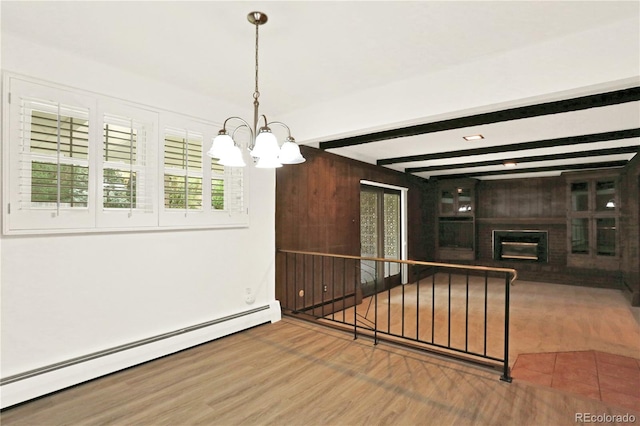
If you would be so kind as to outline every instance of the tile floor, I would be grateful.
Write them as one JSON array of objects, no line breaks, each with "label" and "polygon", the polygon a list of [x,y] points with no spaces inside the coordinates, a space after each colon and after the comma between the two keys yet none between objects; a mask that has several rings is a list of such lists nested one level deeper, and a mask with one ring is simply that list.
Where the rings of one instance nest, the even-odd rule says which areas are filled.
[{"label": "tile floor", "polygon": [[558,389],[640,412],[640,359],[591,350],[584,351],[520,354],[517,358],[512,371],[512,377],[516,380],[521,380]]}]

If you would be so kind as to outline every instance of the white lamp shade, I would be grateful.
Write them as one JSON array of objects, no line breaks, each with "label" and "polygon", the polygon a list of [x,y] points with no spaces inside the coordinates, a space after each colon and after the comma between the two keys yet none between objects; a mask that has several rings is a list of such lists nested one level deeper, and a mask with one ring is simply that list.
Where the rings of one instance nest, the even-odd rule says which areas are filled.
[{"label": "white lamp shade", "polygon": [[220,159],[226,156],[234,147],[234,143],[232,137],[227,134],[219,134],[214,138],[213,143],[210,149],[207,153],[211,157]]},{"label": "white lamp shade", "polygon": [[256,138],[255,145],[251,152],[251,156],[258,158],[266,157],[270,157],[277,158],[279,154],[280,149],[276,137],[271,132],[267,131],[261,131]]},{"label": "white lamp shade", "polygon": [[219,164],[230,167],[245,167],[246,164],[242,156],[242,153],[239,147],[234,145],[231,149],[226,152],[224,156],[222,156],[218,162]]},{"label": "white lamp shade", "polygon": [[257,162],[255,166],[257,168],[277,168],[282,167],[282,163],[279,161],[277,157],[267,156],[261,156]]},{"label": "white lamp shade", "polygon": [[281,146],[280,152],[279,159],[282,164],[298,164],[302,163],[306,161],[304,157],[301,154],[299,146],[295,142],[287,141]]}]

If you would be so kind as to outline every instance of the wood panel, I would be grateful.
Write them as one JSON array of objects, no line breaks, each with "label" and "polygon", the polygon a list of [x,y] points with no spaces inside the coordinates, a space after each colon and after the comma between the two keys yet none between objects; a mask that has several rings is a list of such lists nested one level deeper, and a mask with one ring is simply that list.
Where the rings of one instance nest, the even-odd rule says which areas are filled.
[{"label": "wood panel", "polygon": [[622,277],[624,288],[629,291],[631,300],[633,306],[640,306],[640,155],[636,155],[625,169],[621,176],[621,211],[620,226],[623,231],[620,236],[621,248],[621,261]]},{"label": "wood panel", "polygon": [[[639,160],[637,155],[623,171],[621,197],[622,213],[620,225],[621,270],[609,271],[587,268],[567,268],[566,224],[567,190],[565,176],[534,178],[480,181],[476,189],[476,221],[478,256],[474,264],[515,268],[527,279],[578,285],[621,288],[624,284],[632,294],[633,303],[640,305],[640,246],[640,203]],[[408,187],[409,259],[433,261],[436,253],[437,183],[434,179],[428,181],[312,148],[302,146],[307,163],[278,169],[276,176],[276,246],[280,248],[354,255],[359,255],[359,192],[361,179]],[[549,262],[542,264],[516,262],[494,261],[490,235],[493,229],[540,229],[549,231]],[[277,268],[277,284],[281,279],[281,270]]]},{"label": "wood panel", "polygon": [[[276,171],[276,248],[360,256],[360,180],[368,180],[408,188],[408,220],[409,224],[408,253],[410,260],[428,260],[432,242],[433,215],[425,215],[425,206],[429,205],[429,194],[427,190],[427,181],[413,176],[339,156],[303,145],[300,149],[307,160],[304,164],[284,167]],[[285,295],[281,287],[284,279],[282,264],[278,261],[276,268],[276,284],[278,295]]]},{"label": "wood panel", "polygon": [[563,177],[547,177],[539,178],[480,181],[477,187],[477,204],[476,217],[480,220],[495,218],[525,219],[532,221],[539,218],[547,221],[551,219],[560,219],[564,221],[566,217],[566,184]]}]

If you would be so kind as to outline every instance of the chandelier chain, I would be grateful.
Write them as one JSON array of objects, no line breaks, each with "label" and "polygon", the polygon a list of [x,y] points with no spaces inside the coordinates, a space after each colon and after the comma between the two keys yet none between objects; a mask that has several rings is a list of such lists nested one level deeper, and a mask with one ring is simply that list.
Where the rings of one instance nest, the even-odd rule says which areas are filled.
[{"label": "chandelier chain", "polygon": [[260,94],[259,92],[258,83],[258,63],[259,59],[258,55],[259,47],[259,26],[257,23],[255,26],[256,30],[255,41],[255,85],[254,98],[257,102],[257,100]]}]

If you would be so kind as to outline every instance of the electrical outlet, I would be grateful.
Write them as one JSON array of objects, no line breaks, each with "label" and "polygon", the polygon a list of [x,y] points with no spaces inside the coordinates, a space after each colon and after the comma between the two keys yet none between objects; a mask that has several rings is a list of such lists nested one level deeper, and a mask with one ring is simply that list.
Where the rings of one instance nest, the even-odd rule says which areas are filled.
[{"label": "electrical outlet", "polygon": [[255,294],[254,294],[252,289],[250,288],[246,288],[246,292],[245,301],[247,304],[253,304],[255,301]]},{"label": "electrical outlet", "polygon": [[324,285],[323,288],[323,292],[327,292],[328,290],[328,289],[327,285]]}]

